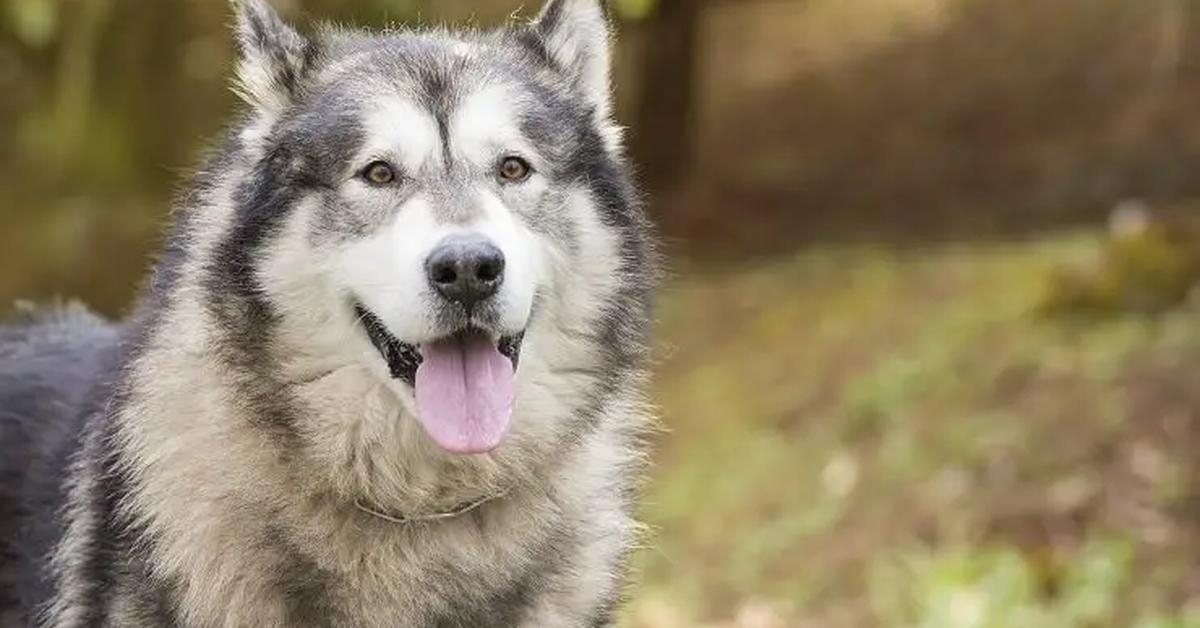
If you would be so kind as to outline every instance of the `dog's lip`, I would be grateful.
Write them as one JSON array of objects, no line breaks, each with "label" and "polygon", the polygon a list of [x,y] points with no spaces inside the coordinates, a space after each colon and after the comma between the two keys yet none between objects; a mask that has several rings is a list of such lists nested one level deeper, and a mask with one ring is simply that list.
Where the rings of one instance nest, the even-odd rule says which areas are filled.
[{"label": "dog's lip", "polygon": [[362,326],[368,338],[384,360],[392,377],[414,386],[416,373],[422,359],[417,346],[401,341],[389,332],[380,318],[360,303],[354,303],[354,309],[356,318]]},{"label": "dog's lip", "polygon": [[[392,377],[406,383],[415,387],[416,373],[423,360],[419,346],[402,341],[391,333],[381,319],[360,302],[355,301],[353,307],[356,317],[363,328],[368,338],[384,360]],[[517,369],[525,331],[510,335],[499,335],[496,339],[498,351],[512,362],[513,368]],[[446,338],[462,334],[488,332],[470,327],[465,327],[443,337]]]}]

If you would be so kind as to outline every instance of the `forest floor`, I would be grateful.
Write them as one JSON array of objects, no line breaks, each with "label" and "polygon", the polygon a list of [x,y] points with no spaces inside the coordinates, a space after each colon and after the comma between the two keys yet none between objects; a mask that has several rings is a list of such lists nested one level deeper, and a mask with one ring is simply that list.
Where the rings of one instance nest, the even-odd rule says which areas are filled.
[{"label": "forest floor", "polygon": [[660,315],[661,358],[656,397],[664,418],[643,515],[652,530],[635,561],[640,575],[624,625],[635,628],[738,627],[1088,628],[1093,627],[1179,628],[1200,626],[1200,429],[1200,305],[1192,302],[1155,316],[1119,312],[1089,317],[1050,316],[1042,311],[1055,269],[1095,262],[1104,240],[1077,232],[1036,241],[895,248],[864,245],[809,247],[802,253],[721,269],[682,267],[669,287]]}]

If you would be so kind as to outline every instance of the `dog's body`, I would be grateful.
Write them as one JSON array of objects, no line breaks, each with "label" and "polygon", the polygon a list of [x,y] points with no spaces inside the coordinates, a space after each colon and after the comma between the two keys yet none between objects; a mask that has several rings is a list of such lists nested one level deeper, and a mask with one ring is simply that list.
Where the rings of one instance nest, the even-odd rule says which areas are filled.
[{"label": "dog's body", "polygon": [[77,310],[47,315],[0,331],[0,625],[6,626],[606,626],[620,596],[624,558],[638,531],[631,514],[646,415],[642,393],[657,258],[609,118],[607,29],[598,0],[552,0],[537,21],[488,33],[400,32],[375,35],[327,30],[310,39],[289,28],[260,0],[239,2],[240,80],[252,110],[208,163],[176,211],[175,223],[136,317],[118,329]]}]

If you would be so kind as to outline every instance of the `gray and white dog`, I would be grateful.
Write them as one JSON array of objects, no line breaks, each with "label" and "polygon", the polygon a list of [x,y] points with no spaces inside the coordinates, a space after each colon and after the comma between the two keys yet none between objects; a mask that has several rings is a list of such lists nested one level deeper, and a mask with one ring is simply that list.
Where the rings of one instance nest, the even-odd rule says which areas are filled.
[{"label": "gray and white dog", "polygon": [[261,0],[235,1],[241,51],[238,88],[250,107],[178,205],[171,232],[136,316],[122,326],[109,325],[76,308],[39,315],[0,330],[0,624],[57,626],[251,626],[574,627],[611,625],[620,598],[625,558],[639,531],[631,512],[649,413],[643,400],[652,302],[658,263],[653,232],[641,211],[611,114],[609,32],[601,0],[551,0],[536,19],[489,31],[350,31],[324,27],[309,37],[288,26]]}]

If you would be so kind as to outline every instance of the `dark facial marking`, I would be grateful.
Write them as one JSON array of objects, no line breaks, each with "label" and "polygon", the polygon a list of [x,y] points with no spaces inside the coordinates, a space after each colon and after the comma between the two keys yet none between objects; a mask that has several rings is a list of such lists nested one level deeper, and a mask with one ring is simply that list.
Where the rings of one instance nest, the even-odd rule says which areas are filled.
[{"label": "dark facial marking", "polygon": [[222,337],[214,344],[216,357],[234,373],[254,373],[254,377],[235,377],[233,384],[255,426],[275,435],[275,441],[284,451],[296,447],[299,438],[293,424],[296,413],[293,399],[283,392],[284,387],[276,378],[275,365],[268,351],[278,320],[278,313],[259,283],[256,271],[264,244],[277,234],[303,191],[307,180],[292,149],[286,145],[276,145],[252,170],[235,195],[237,218],[232,229],[216,247],[203,271],[203,282],[208,298],[206,304]]}]

